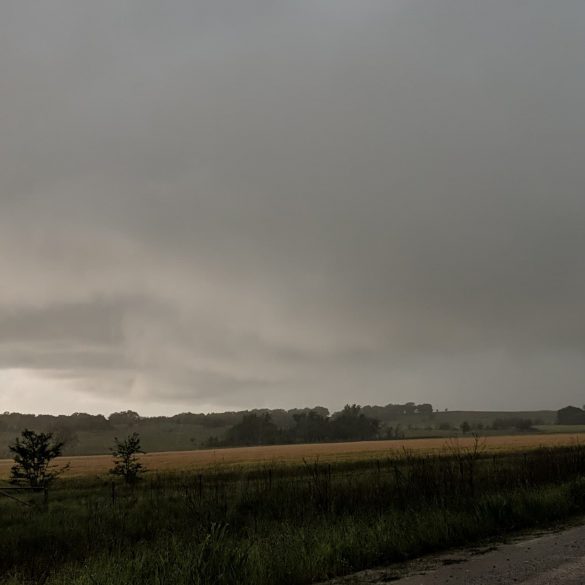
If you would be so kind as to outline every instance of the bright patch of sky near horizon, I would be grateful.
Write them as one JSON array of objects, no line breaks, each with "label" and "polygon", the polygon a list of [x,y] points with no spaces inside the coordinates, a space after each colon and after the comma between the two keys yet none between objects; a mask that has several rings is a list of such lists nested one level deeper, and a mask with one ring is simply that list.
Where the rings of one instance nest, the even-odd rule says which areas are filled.
[{"label": "bright patch of sky near horizon", "polygon": [[129,408],[148,414],[264,407],[429,401],[441,408],[481,409],[550,408],[585,402],[585,99],[585,4],[580,0],[471,0],[253,1],[55,0],[43,3],[21,0],[6,5],[0,26],[0,411],[107,412]]}]

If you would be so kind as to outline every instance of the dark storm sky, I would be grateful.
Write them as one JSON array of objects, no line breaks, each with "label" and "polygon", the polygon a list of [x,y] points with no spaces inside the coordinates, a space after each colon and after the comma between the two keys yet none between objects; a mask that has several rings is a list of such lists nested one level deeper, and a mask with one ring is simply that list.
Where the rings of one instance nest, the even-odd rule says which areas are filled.
[{"label": "dark storm sky", "polygon": [[146,414],[239,408],[428,401],[442,408],[550,408],[585,402],[585,7],[583,0],[295,0],[285,1],[19,0],[4,3],[0,27],[0,411],[101,412],[132,408]]}]

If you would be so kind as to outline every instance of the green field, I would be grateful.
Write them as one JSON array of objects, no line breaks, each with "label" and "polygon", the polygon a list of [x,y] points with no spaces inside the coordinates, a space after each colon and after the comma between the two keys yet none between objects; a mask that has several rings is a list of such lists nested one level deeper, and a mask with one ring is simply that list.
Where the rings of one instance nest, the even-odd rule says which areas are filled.
[{"label": "green field", "polygon": [[[211,428],[195,425],[179,425],[166,422],[153,425],[141,425],[139,429],[142,445],[147,452],[183,451],[199,448],[201,444],[211,436],[225,432],[228,427]],[[64,453],[68,455],[96,455],[109,453],[109,448],[113,445],[115,436],[123,437],[134,429],[125,428],[115,428],[99,431],[77,431],[75,443],[66,445]],[[8,446],[19,433],[12,431],[0,432],[0,458],[9,457]]]},{"label": "green field", "polygon": [[585,433],[585,425],[538,425],[534,427],[537,430],[544,433],[554,434],[577,433]]},{"label": "green field", "polygon": [[59,480],[50,491],[47,507],[40,495],[21,495],[32,503],[31,507],[0,496],[0,584],[5,585],[237,585],[309,584],[364,568],[404,559],[525,527],[542,525],[585,512],[585,447],[578,445],[508,453],[484,453],[479,445],[433,454],[408,454],[398,458],[281,465],[267,464],[195,473],[150,473],[137,485],[112,484],[110,480],[85,477]]}]

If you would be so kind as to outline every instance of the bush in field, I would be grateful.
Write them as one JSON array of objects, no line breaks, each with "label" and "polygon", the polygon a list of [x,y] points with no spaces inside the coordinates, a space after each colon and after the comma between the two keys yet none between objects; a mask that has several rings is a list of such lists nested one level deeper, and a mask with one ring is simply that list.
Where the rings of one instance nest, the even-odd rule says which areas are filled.
[{"label": "bush in field", "polygon": [[501,418],[495,419],[492,426],[494,430],[504,430],[513,429],[521,431],[527,431],[532,429],[534,423],[531,419],[527,419],[516,417],[510,417],[506,418]]},{"label": "bush in field", "polygon": [[561,409],[557,412],[557,424],[562,425],[574,425],[585,424],[585,410],[577,407],[572,406],[568,406]]},{"label": "bush in field", "polygon": [[138,458],[138,454],[145,453],[141,447],[139,434],[135,432],[130,435],[124,440],[114,439],[116,445],[111,449],[114,460],[114,466],[110,471],[112,474],[120,476],[128,483],[132,483],[136,481],[141,473],[145,470]]},{"label": "bush in field", "polygon": [[60,456],[64,443],[60,441],[54,441],[52,433],[37,433],[26,428],[9,448],[15,462],[11,469],[11,482],[16,483],[27,483],[32,487],[45,487],[68,467],[59,468],[51,467],[52,460]]}]

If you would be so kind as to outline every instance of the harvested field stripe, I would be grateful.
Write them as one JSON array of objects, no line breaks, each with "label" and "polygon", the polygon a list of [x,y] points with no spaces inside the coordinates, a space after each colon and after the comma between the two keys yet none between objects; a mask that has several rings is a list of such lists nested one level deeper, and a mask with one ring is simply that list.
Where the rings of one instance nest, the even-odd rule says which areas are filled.
[{"label": "harvested field stripe", "polygon": [[[405,449],[409,451],[429,453],[444,451],[454,439],[435,438],[431,439],[419,439],[307,444],[293,445],[279,445],[186,451],[148,453],[142,457],[142,461],[150,471],[190,471],[219,466],[264,464],[273,462],[286,463],[318,458],[322,461],[357,460],[365,458],[390,457],[403,453]],[[499,452],[568,445],[580,442],[585,443],[585,433],[571,433],[546,435],[537,434],[481,437],[481,444],[489,452]],[[58,462],[71,464],[66,476],[93,476],[107,473],[112,463],[112,458],[109,454],[95,456],[76,456],[59,458]],[[8,459],[0,460],[0,478],[8,477],[12,461]],[[472,436],[455,439],[461,448],[471,448],[475,440]]]}]

